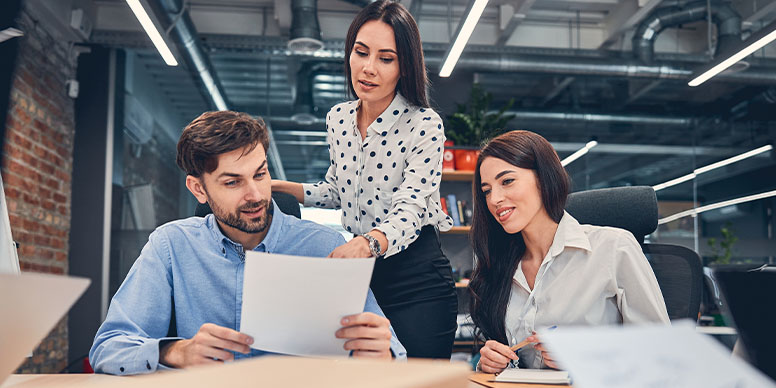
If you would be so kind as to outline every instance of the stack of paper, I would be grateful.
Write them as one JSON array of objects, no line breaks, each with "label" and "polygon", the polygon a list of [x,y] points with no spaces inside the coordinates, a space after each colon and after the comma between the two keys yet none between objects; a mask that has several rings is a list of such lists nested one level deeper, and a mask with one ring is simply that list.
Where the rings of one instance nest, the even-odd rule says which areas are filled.
[{"label": "stack of paper", "polygon": [[505,370],[496,376],[495,381],[500,382],[526,383],[537,384],[570,384],[570,380],[568,372],[564,371],[533,369],[526,369],[510,368]]},{"label": "stack of paper", "polygon": [[640,325],[585,327],[561,327],[556,330],[540,332],[542,340],[558,364],[574,375],[574,388],[642,388],[665,387],[700,388],[757,388],[776,387],[776,385],[758,370],[731,355],[729,350],[713,338],[697,333],[694,321],[672,321],[672,326],[662,325]]}]

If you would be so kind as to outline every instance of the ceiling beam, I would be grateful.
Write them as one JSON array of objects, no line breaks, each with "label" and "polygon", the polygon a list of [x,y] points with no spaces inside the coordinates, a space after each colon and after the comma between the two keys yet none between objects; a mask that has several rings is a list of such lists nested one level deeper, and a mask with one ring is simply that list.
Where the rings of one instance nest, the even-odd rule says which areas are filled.
[{"label": "ceiling beam", "polygon": [[528,12],[535,2],[537,0],[518,0],[513,4],[503,4],[499,6],[499,25],[501,32],[496,42],[496,46],[504,46],[512,35],[519,24],[526,19]]},{"label": "ceiling beam", "polygon": [[767,16],[772,13],[776,13],[776,2],[772,2],[764,6],[750,16],[743,20],[742,25],[746,28],[750,28],[756,23],[763,19]]},{"label": "ceiling beam", "polygon": [[548,93],[540,104],[541,107],[545,106],[549,102],[556,98],[559,94],[575,81],[575,77],[566,77],[559,83]]},{"label": "ceiling beam", "polygon": [[622,35],[629,30],[634,28],[651,12],[663,1],[661,0],[622,0],[619,4],[606,18],[604,27],[605,35],[604,39],[598,48],[603,49],[608,47],[617,42]]}]

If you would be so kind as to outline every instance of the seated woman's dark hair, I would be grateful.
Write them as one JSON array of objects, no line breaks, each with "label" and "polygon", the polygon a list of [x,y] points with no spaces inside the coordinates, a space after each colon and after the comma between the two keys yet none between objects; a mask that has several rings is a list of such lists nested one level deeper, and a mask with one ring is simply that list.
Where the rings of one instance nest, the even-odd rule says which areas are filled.
[{"label": "seated woman's dark hair", "polygon": [[505,315],[510,296],[512,279],[525,249],[522,233],[508,234],[489,211],[484,193],[481,189],[481,177],[480,170],[483,160],[490,157],[497,158],[520,168],[533,170],[536,175],[543,206],[552,220],[559,223],[563,215],[567,196],[570,189],[570,179],[552,145],[541,136],[533,132],[521,130],[515,130],[503,134],[489,141],[483,148],[478,159],[474,175],[472,228],[470,238],[476,259],[475,269],[469,287],[472,299],[472,310],[471,315],[478,332],[486,339],[492,339],[504,344],[508,344],[505,327]]}]

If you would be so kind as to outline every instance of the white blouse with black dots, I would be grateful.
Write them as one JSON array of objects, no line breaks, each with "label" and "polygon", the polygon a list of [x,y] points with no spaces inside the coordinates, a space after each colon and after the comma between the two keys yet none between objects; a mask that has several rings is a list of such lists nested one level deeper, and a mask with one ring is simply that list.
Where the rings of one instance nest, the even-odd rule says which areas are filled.
[{"label": "white blouse with black dots", "polygon": [[417,238],[423,226],[433,225],[443,232],[452,228],[452,220],[443,212],[439,202],[443,147],[445,139],[442,120],[432,109],[413,107],[398,92],[390,105],[367,129],[366,136],[362,141],[357,125],[358,100],[338,104],[331,109],[326,118],[328,144],[331,164],[324,181],[313,184],[303,184],[304,196],[304,205],[326,208],[342,208],[342,226],[351,233],[361,234],[377,229],[385,234],[389,243],[385,258],[404,250]]}]

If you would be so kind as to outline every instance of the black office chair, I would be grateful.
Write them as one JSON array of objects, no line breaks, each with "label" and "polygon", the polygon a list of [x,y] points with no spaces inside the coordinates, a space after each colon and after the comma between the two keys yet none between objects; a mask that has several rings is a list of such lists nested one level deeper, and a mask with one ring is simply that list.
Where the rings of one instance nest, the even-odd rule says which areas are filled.
[{"label": "black office chair", "polygon": [[701,259],[697,253],[687,248],[676,245],[644,243],[644,237],[656,229],[658,216],[656,194],[650,186],[630,186],[583,191],[570,194],[567,201],[566,210],[582,224],[617,227],[630,231],[641,245],[644,253],[649,261],[661,289],[670,320],[686,318],[697,320],[701,301],[703,273]]},{"label": "black office chair", "polygon": [[[272,192],[272,198],[275,202],[278,209],[285,214],[294,216],[301,219],[301,211],[299,203],[293,195],[282,192]],[[207,203],[203,204],[201,203],[197,205],[194,216],[203,217],[213,212]]]}]

